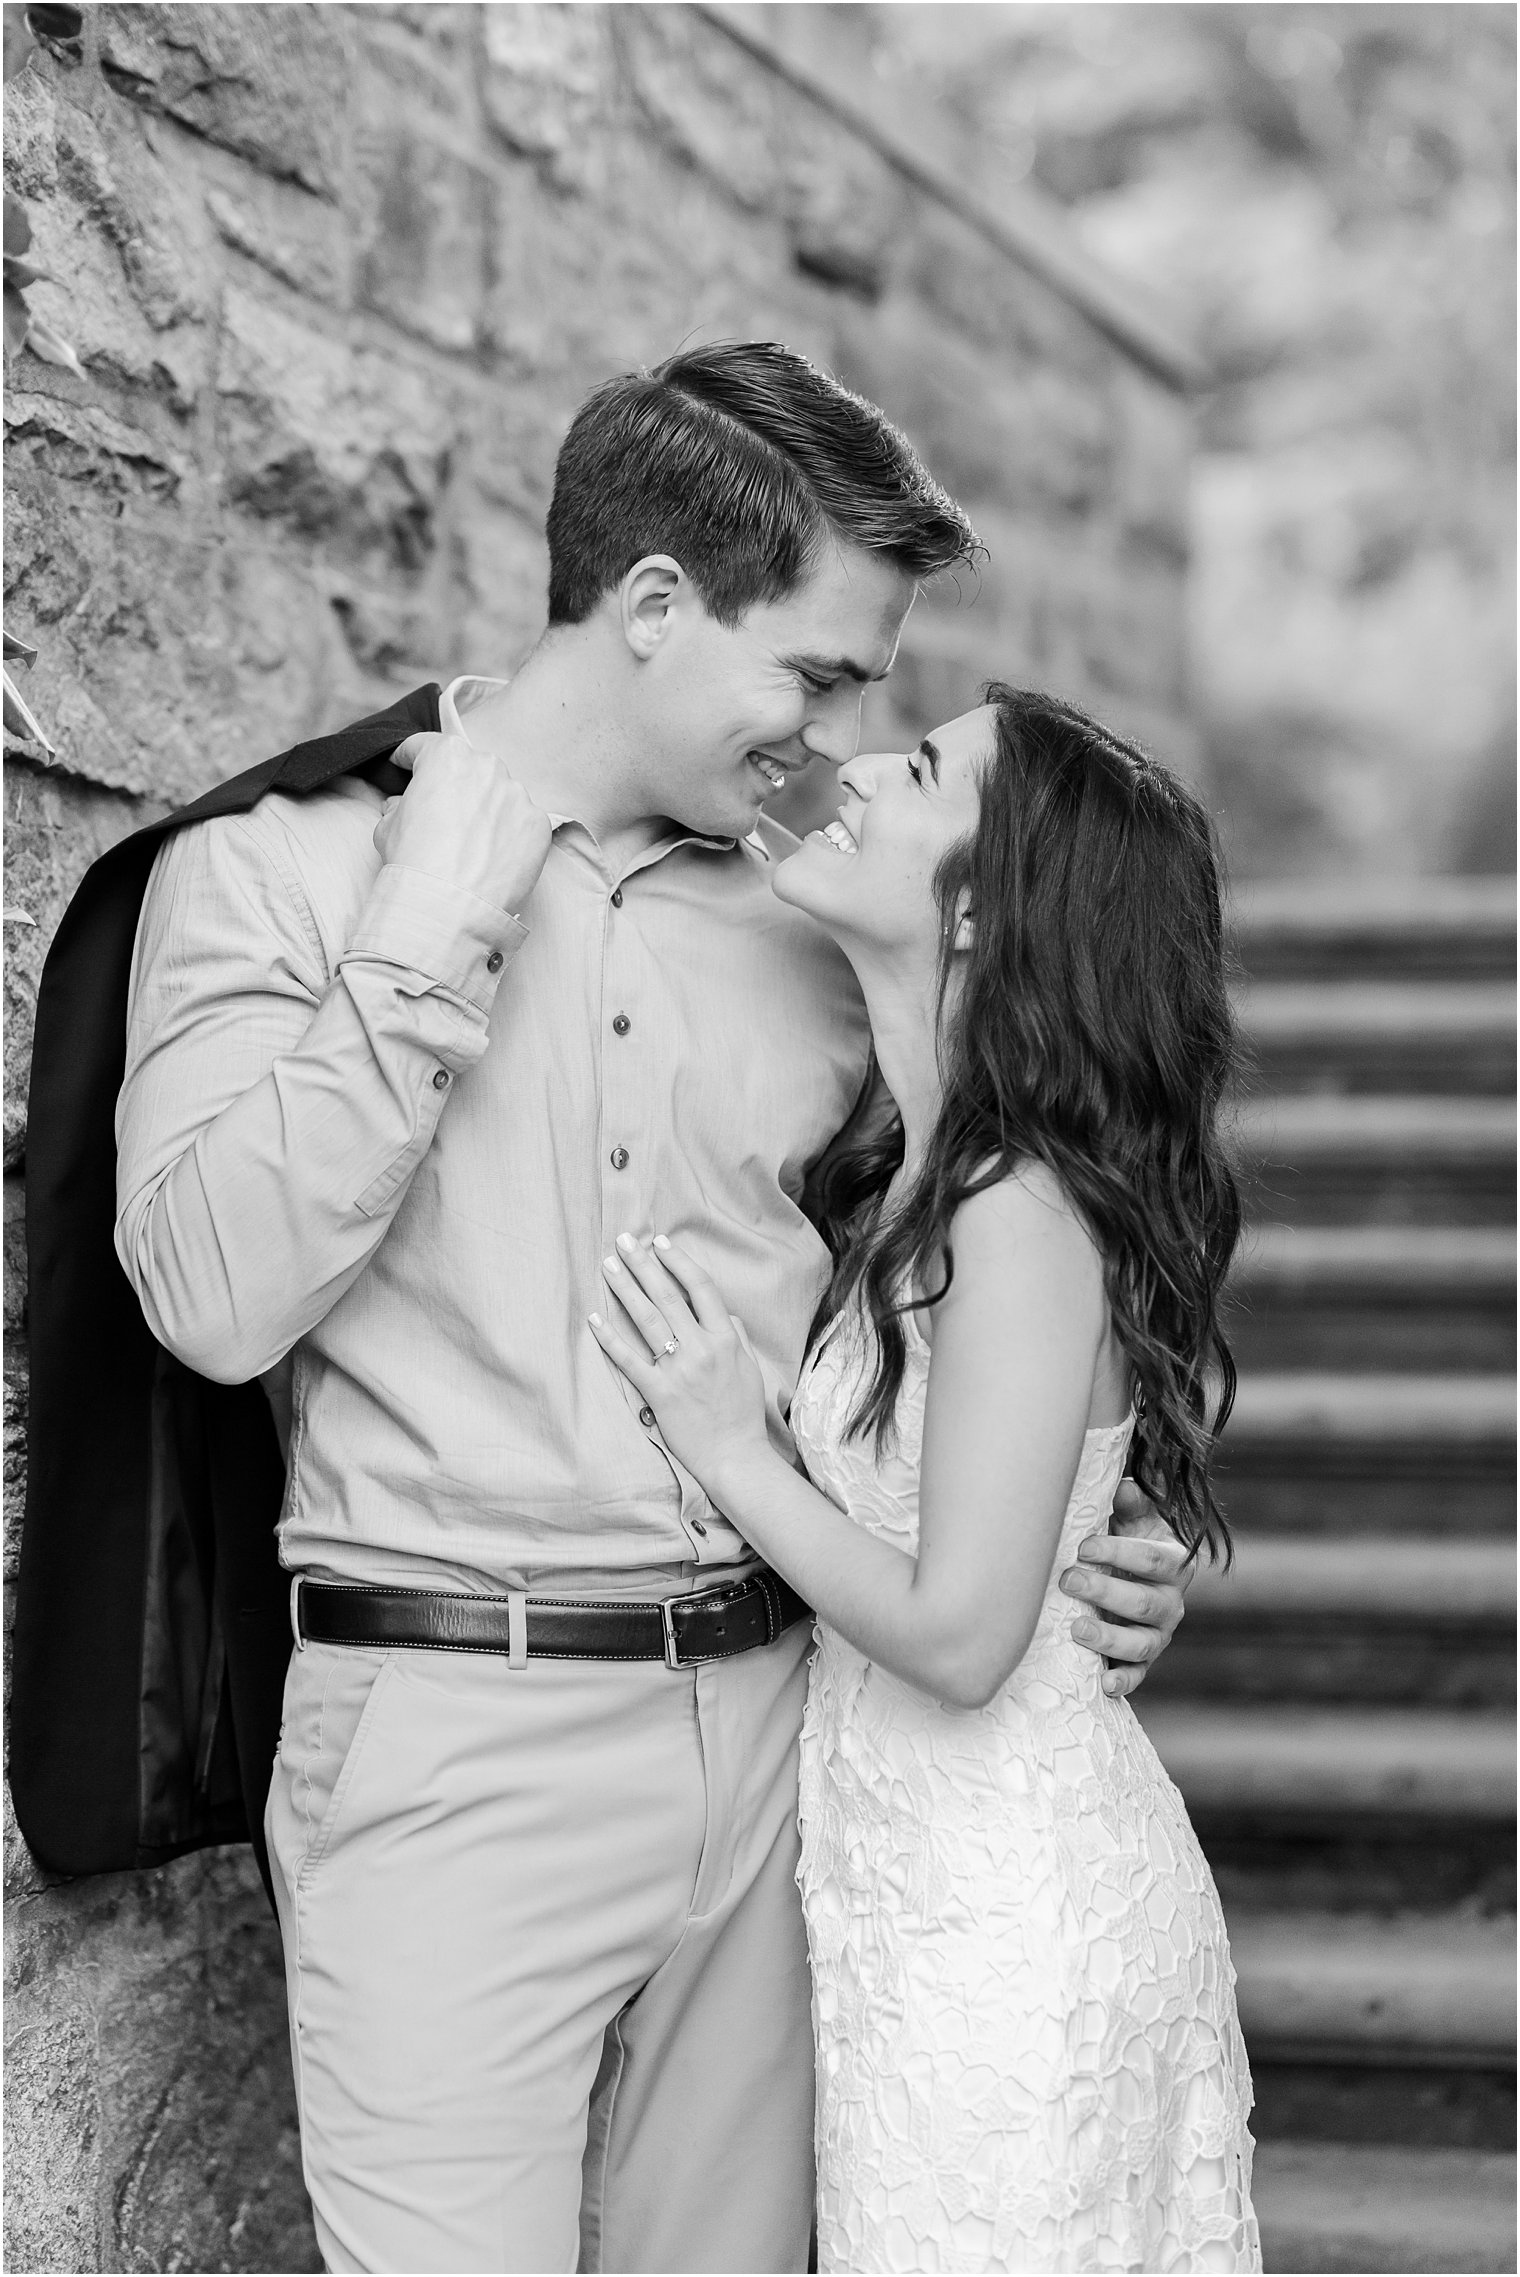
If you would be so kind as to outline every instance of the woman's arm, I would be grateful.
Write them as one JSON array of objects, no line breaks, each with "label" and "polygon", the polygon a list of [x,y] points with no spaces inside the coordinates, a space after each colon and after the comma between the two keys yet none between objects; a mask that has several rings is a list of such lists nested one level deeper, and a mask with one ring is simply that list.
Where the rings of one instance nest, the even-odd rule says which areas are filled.
[{"label": "woman's arm", "polygon": [[715,1287],[683,1254],[667,1246],[660,1257],[631,1243],[608,1278],[652,1352],[674,1333],[679,1349],[658,1362],[604,1322],[598,1338],[654,1408],[666,1442],[753,1545],[860,1651],[935,1697],[966,1708],[985,1704],[1015,1669],[1033,1634],[1080,1453],[1108,1319],[1097,1252],[1053,1180],[1036,1169],[964,1203],[952,1230],[957,1269],[950,1295],[936,1306],[921,1485],[919,1554],[915,1560],[864,1531],[787,1466],[764,1439],[753,1362]]}]

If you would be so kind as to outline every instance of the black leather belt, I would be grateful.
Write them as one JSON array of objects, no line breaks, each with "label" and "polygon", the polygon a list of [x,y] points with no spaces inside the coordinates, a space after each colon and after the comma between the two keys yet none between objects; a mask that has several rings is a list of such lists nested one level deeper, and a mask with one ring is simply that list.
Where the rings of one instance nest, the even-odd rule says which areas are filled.
[{"label": "black leather belt", "polygon": [[581,1601],[335,1585],[296,1576],[291,1589],[291,1624],[298,1651],[309,1641],[341,1645],[398,1646],[527,1657],[619,1661],[663,1659],[672,1669],[722,1659],[771,1643],[812,1609],[773,1571],[762,1567],[740,1580],[703,1591],[656,1600]]}]

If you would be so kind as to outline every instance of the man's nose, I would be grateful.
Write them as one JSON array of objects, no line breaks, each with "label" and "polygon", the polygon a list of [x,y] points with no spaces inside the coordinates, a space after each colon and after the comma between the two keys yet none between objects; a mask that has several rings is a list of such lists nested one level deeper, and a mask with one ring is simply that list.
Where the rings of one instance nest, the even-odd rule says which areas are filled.
[{"label": "man's nose", "polygon": [[834,765],[843,765],[852,758],[858,746],[863,690],[856,685],[834,689],[812,708],[801,732],[802,742],[810,754],[824,758]]}]

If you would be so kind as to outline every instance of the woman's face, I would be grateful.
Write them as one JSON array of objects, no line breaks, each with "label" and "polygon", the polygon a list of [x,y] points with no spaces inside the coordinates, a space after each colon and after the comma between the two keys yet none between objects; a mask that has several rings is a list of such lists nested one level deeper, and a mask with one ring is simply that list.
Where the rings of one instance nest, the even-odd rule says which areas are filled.
[{"label": "woman's face", "polygon": [[976,829],[980,810],[979,780],[993,748],[995,713],[984,705],[937,728],[910,754],[859,755],[840,770],[846,794],[836,819],[823,830],[812,832],[778,868],[773,882],[777,896],[816,917],[847,948],[862,948],[897,964],[906,956],[937,958],[940,923],[932,882],[941,857]]}]

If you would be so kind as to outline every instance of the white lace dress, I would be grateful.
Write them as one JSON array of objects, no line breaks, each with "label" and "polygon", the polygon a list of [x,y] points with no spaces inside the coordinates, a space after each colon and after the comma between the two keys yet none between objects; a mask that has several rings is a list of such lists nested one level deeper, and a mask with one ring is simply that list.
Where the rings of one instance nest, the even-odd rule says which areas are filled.
[{"label": "white lace dress", "polygon": [[[1250,2078],[1236,2013],[1225,1927],[1212,1879],[1179,1797],[1128,1704],[1102,1693],[1100,1661],[1068,1637],[1078,1608],[1054,1586],[1084,1535],[1105,1523],[1128,1447],[1129,1424],[1088,1433],[1034,1640],[1008,1685],[981,1711],[946,1710],[866,1659],[820,1622],[802,1741],[800,1871],[815,1981],[820,2271],[1257,2271],[1262,2260],[1251,2200]],[[802,1379],[791,1422],[814,1483],[869,1531],[913,1551],[928,1348],[911,1322],[896,1454],[878,1463],[872,1439],[843,1438],[865,1350],[859,1325],[840,1325]]]}]

